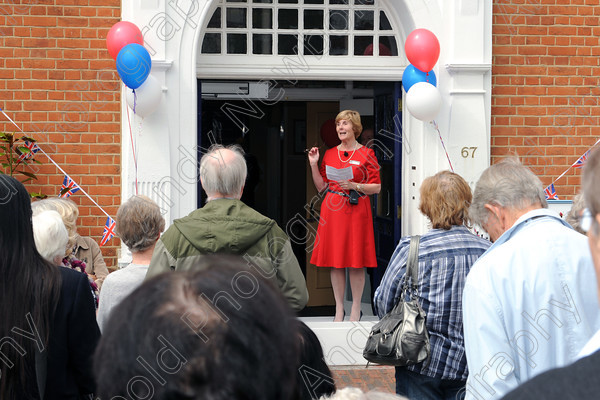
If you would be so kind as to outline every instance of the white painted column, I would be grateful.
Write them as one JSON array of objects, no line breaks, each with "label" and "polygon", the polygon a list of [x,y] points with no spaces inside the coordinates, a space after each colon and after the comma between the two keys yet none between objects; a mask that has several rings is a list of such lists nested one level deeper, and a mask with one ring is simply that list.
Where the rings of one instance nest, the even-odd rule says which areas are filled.
[{"label": "white painted column", "polygon": [[[122,19],[135,23],[143,33],[145,46],[152,58],[152,75],[162,84],[163,94],[159,110],[143,119],[134,115],[130,108],[128,117],[124,89],[122,93],[122,202],[135,194],[137,181],[137,193],[150,197],[160,206],[168,226],[175,219],[185,215],[196,208],[197,173],[196,144],[197,107],[196,92],[196,38],[203,12],[210,0],[129,0],[122,3]],[[118,264],[126,264],[131,257],[123,244]],[[136,148],[137,166],[137,180],[132,145],[132,141]]]},{"label": "white painted column", "polygon": [[[441,53],[435,70],[438,80],[438,87],[442,96],[442,107],[435,119],[439,132],[432,123],[418,121],[412,117],[405,107],[403,111],[404,143],[402,181],[402,235],[422,234],[428,230],[427,220],[418,210],[420,185],[425,178],[445,169],[450,169],[450,162],[456,173],[460,174],[473,187],[483,170],[489,166],[490,144],[491,86],[491,54],[492,0],[455,0],[438,2],[441,15],[440,19],[433,18],[435,11],[428,15],[423,13],[424,7],[419,7],[413,12],[414,28],[426,28],[434,32],[440,41]],[[442,139],[448,153],[448,158],[442,144]],[[417,3],[406,1],[413,6]],[[423,2],[431,6],[431,2]]]}]

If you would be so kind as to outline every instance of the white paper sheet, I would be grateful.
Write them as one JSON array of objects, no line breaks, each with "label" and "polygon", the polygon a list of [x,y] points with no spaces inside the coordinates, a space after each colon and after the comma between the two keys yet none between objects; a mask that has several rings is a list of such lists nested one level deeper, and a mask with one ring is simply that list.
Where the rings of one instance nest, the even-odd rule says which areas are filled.
[{"label": "white paper sheet", "polygon": [[326,167],[326,175],[329,180],[336,181],[350,180],[354,178],[353,177],[352,167],[348,167],[340,169],[337,169],[328,165]]}]

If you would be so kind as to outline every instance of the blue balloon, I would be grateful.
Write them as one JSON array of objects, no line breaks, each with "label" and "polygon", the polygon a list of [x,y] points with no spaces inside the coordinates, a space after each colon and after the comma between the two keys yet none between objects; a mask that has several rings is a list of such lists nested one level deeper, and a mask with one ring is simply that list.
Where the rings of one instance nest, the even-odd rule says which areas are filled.
[{"label": "blue balloon", "polygon": [[416,83],[421,82],[427,82],[433,85],[433,86],[437,86],[437,81],[435,73],[431,70],[428,74],[418,69],[411,64],[404,70],[402,78],[402,84],[406,92]]},{"label": "blue balloon", "polygon": [[150,73],[151,67],[151,59],[149,53],[142,45],[136,43],[132,43],[123,47],[119,52],[116,61],[116,67],[120,77],[126,86],[132,89],[137,89],[147,78]]}]

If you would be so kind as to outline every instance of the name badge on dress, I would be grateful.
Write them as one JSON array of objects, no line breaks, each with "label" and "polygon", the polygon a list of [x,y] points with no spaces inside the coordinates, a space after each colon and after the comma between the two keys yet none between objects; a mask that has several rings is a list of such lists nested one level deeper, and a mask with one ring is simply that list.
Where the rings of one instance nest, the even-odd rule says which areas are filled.
[{"label": "name badge on dress", "polygon": [[350,160],[349,163],[355,165],[360,165],[360,161],[354,160]]}]

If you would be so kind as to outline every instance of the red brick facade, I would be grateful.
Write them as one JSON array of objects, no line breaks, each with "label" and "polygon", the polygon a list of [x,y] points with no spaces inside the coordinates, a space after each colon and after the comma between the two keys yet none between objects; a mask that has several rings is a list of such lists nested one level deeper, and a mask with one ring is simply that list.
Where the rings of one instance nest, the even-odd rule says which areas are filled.
[{"label": "red brick facade", "polygon": [[[599,21],[600,9],[598,0],[584,0],[564,2],[556,0],[494,0],[493,18],[492,103],[491,153],[493,162],[507,155],[515,154],[540,177],[545,185],[550,184],[574,163],[597,139],[596,129],[600,115],[598,77],[600,70]],[[563,177],[554,184],[560,199],[571,199],[579,190],[581,171],[573,168]]]},{"label": "red brick facade", "polygon": [[[120,19],[120,0],[7,0],[0,8],[0,106],[27,132],[37,139],[41,147],[113,218],[120,202],[120,85],[113,62],[106,49],[105,37],[110,27]],[[569,6],[558,0],[494,0],[492,92],[492,162],[506,155],[517,154],[547,184],[551,183],[597,140],[594,131],[600,112],[598,105],[599,45],[599,0],[571,1]],[[79,232],[100,239],[106,217],[88,198],[80,193],[72,197],[80,206]],[[41,154],[37,159],[43,163],[35,169],[38,180],[28,186],[30,190],[56,196],[64,175]],[[578,191],[580,171],[573,169],[555,184],[559,197],[568,199]],[[115,237],[103,250],[108,265],[115,266],[118,241]],[[14,132],[15,128],[1,117],[0,130]]]},{"label": "red brick facade", "polygon": [[[0,106],[24,131],[37,140],[40,147],[60,166],[113,218],[120,202],[120,130],[119,82],[114,63],[107,52],[105,38],[110,27],[120,20],[120,0],[7,0],[0,7]],[[99,239],[107,216],[80,192],[71,197],[79,205],[80,217],[78,222],[80,234]],[[43,164],[32,167],[38,179],[28,186],[28,190],[52,196],[57,195],[64,176],[43,154],[35,158]],[[108,265],[116,266],[116,252],[119,242],[115,237],[102,250]],[[0,131],[15,132],[16,128],[1,115]]]}]

